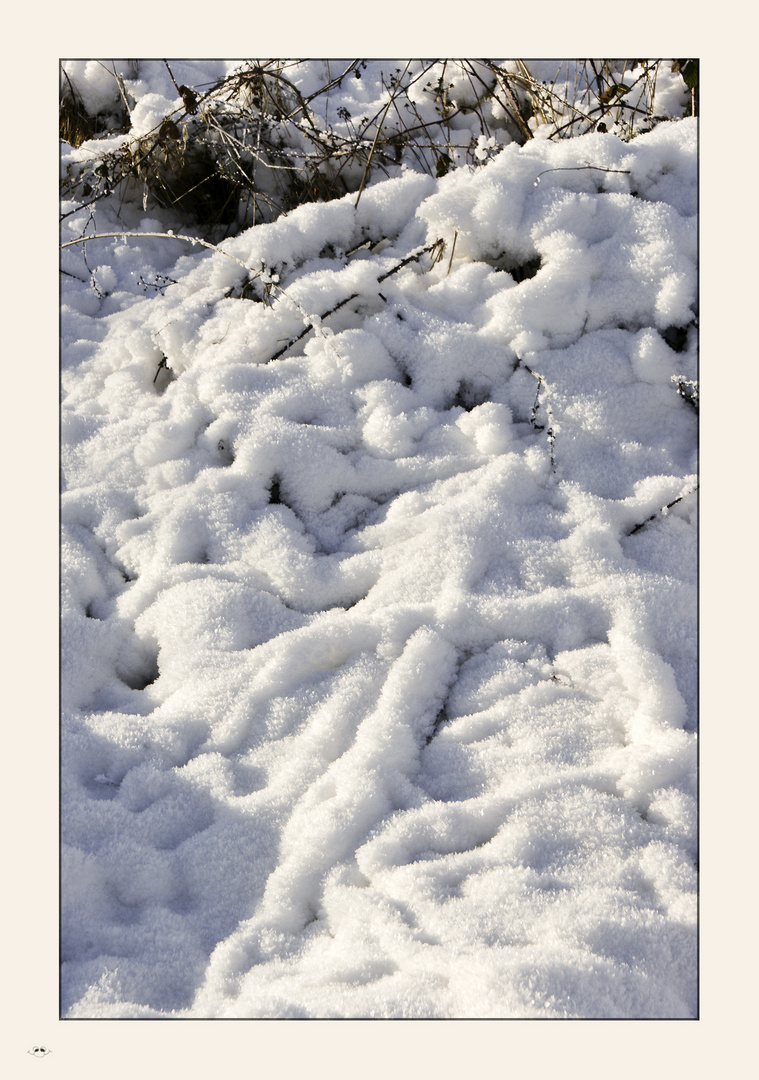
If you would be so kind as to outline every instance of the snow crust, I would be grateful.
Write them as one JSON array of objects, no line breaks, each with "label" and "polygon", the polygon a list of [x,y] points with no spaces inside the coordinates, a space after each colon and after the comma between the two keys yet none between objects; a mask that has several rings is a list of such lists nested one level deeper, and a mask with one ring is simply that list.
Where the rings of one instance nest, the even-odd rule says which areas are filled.
[{"label": "snow crust", "polygon": [[[265,293],[235,260],[170,238],[96,240],[63,251],[62,766],[64,1014],[70,1017],[686,1017],[696,1015],[696,415],[671,381],[697,379],[697,122],[682,119],[625,143],[608,133],[504,147],[496,156],[436,179],[408,171],[331,204],[306,205],[222,243],[223,250],[277,286]],[[146,130],[172,105],[144,94],[140,102]],[[64,220],[64,241],[82,233],[86,210]],[[134,232],[165,231],[159,221],[137,214]],[[161,273],[174,283],[145,292],[143,283]]]}]

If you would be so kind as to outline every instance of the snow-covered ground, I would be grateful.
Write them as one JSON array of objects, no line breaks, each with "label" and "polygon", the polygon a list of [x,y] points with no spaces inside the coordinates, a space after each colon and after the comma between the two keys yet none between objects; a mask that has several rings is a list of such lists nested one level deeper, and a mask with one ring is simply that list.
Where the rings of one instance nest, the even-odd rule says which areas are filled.
[{"label": "snow-covered ground", "polygon": [[[626,143],[611,133],[485,148],[476,161],[438,178],[405,168],[335,202],[304,205],[221,243],[224,254],[166,236],[91,240],[62,251],[62,577],[62,1012],[68,1017],[687,1017],[696,1015],[696,636],[697,122],[683,118]],[[113,210],[65,204],[62,241],[125,228]],[[145,128],[176,104],[146,81],[140,99]],[[166,223],[137,207],[125,223],[131,232],[165,233]],[[64,152],[64,168],[88,150]]]}]

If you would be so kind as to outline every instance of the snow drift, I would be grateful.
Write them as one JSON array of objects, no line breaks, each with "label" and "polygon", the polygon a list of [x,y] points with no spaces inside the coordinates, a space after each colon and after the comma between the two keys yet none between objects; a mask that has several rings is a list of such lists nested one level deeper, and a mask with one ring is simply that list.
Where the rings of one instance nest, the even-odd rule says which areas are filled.
[{"label": "snow drift", "polygon": [[[679,120],[625,143],[607,134],[507,146],[489,162],[436,179],[408,172],[331,203],[304,206],[220,245],[233,259],[168,238],[89,240],[86,254],[99,288],[93,291],[78,245],[63,251],[63,583],[62,636],[63,1013],[70,1017],[686,1017],[695,1015],[696,403],[697,224],[696,120]],[[63,240],[80,235],[85,213],[66,219]],[[170,281],[146,298],[137,281]],[[134,231],[164,231],[144,216]]]}]

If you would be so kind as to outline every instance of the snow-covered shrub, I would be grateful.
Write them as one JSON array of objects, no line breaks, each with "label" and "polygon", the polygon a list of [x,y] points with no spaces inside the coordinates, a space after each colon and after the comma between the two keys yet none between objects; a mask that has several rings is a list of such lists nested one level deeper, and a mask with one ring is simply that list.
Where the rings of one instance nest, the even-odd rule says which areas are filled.
[{"label": "snow-covered shrub", "polygon": [[63,196],[86,205],[117,195],[119,204],[163,214],[166,225],[197,226],[220,236],[234,234],[249,225],[273,220],[303,203],[326,201],[363,190],[368,183],[412,169],[438,178],[456,167],[479,167],[513,141],[521,146],[535,138],[561,139],[595,130],[612,132],[627,140],[664,119],[681,117],[692,107],[682,68],[692,61],[495,61],[485,60],[384,61],[380,60],[326,61],[249,60],[243,63],[179,61],[66,61],[62,62],[61,135],[76,153],[64,149]]}]

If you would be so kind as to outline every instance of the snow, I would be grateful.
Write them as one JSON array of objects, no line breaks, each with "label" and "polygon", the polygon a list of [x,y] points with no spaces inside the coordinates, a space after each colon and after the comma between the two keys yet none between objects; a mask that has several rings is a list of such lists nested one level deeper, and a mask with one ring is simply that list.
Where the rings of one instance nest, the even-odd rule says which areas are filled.
[{"label": "snow", "polygon": [[[609,133],[507,146],[436,179],[405,169],[339,201],[305,205],[220,244],[226,255],[171,238],[99,239],[64,249],[62,285],[62,868],[63,1014],[69,1017],[683,1018],[696,1015],[696,414],[671,380],[697,380],[697,123],[683,118],[626,142]],[[146,131],[177,104],[170,80],[154,74],[132,111]],[[89,212],[64,203],[63,242],[80,236]],[[380,108],[369,69],[350,91],[367,95],[356,110]],[[166,232],[165,223],[136,209],[131,232]],[[107,86],[88,66],[77,72],[95,96]],[[253,299],[238,299],[247,271],[254,270]],[[100,210],[97,232],[120,227]],[[146,291],[161,273],[173,283]]]}]

